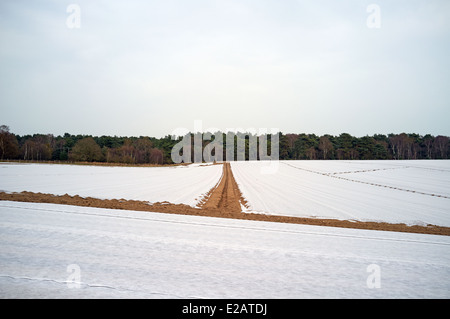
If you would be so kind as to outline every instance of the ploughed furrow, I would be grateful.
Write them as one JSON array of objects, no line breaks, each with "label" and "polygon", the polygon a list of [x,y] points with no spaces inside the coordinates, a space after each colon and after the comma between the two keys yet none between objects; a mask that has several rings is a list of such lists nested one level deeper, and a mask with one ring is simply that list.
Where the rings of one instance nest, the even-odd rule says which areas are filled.
[{"label": "ploughed furrow", "polygon": [[223,173],[222,178],[220,182],[211,192],[209,196],[206,200],[200,207],[207,210],[210,209],[222,211],[223,213],[230,214],[242,213],[240,202],[241,194],[232,173],[230,163],[223,163]]}]

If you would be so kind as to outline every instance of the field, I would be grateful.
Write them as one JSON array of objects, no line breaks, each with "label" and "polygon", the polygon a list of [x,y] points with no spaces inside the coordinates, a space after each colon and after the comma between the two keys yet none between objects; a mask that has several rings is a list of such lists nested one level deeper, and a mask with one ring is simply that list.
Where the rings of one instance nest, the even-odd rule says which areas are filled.
[{"label": "field", "polygon": [[[275,215],[287,222],[304,217],[311,222],[318,221],[351,222],[355,225],[370,222],[426,227],[430,225],[450,227],[450,161],[280,161],[276,170],[268,174],[263,170],[269,166],[269,162],[234,162],[224,165],[193,164],[185,166],[161,167],[110,167],[92,166],[0,163],[0,189],[3,193],[2,199],[24,200],[100,207],[183,213],[225,217],[258,219],[275,221]],[[32,194],[19,195],[23,190]],[[117,201],[107,205],[105,200]],[[5,195],[15,193],[12,198]],[[154,205],[161,202],[166,205]]]},{"label": "field", "polygon": [[[267,167],[268,162],[237,162],[215,165],[196,164],[174,167],[117,167],[0,163],[0,296],[4,298],[16,297],[81,298],[332,298],[450,298],[450,239],[448,230],[450,226],[450,161],[280,161],[274,174],[264,174],[262,167]],[[373,287],[370,283],[372,265],[379,269],[379,286]],[[78,267],[80,277],[74,283],[70,270],[71,265]]]},{"label": "field", "polygon": [[138,200],[152,202],[161,202],[166,201],[176,204],[196,205],[201,195],[206,193],[219,181],[223,167],[214,165],[205,165],[200,168],[195,164],[188,166],[154,167],[111,167],[76,165],[24,164],[9,163],[0,165],[0,190],[11,192],[19,192],[24,191],[45,193],[57,195],[78,195],[82,197],[91,197],[103,199],[115,199]]},{"label": "field", "polygon": [[[448,298],[450,283],[450,236],[441,236],[351,229],[194,216],[190,216],[33,203],[0,202],[1,223],[0,297],[62,298]],[[367,281],[369,277],[368,267],[373,264],[380,266],[380,288],[369,288]],[[77,264],[80,270],[79,288],[72,288],[67,266]]]},{"label": "field", "polygon": [[236,180],[252,211],[281,215],[322,218],[331,218],[347,220],[386,222],[391,223],[405,223],[411,225],[423,225],[430,224],[450,227],[450,161],[285,161],[281,161],[278,170],[275,174],[260,174],[261,168],[267,163],[261,162],[231,162]]}]

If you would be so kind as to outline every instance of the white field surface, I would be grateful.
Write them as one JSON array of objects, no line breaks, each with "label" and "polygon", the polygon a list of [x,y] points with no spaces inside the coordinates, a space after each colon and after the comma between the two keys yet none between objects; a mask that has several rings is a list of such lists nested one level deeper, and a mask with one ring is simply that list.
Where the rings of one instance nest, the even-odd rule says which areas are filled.
[{"label": "white field surface", "polygon": [[0,201],[0,298],[319,298],[450,298],[450,237],[444,236],[376,231],[251,221],[94,208],[38,203],[24,203]]},{"label": "white field surface", "polygon": [[156,167],[111,167],[79,165],[35,164],[0,163],[0,191],[13,192],[29,191],[61,195],[67,194],[104,199],[121,199],[147,201],[152,203],[166,201],[176,204],[184,204],[195,206],[198,202],[220,179],[222,172],[222,165],[205,165],[193,164],[186,166]]},{"label": "white field surface", "polygon": [[441,161],[280,161],[277,170],[272,174],[262,174],[262,168],[268,166],[267,162],[232,162],[231,165],[234,176],[244,197],[248,202],[250,211],[278,215],[349,220],[403,223],[410,225],[422,225],[431,224],[450,227],[450,160]]}]

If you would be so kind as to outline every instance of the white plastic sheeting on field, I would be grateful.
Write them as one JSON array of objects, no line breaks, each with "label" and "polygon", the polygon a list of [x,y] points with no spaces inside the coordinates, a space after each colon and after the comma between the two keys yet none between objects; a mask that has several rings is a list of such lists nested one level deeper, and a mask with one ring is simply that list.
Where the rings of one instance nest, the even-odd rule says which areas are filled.
[{"label": "white plastic sheeting on field", "polygon": [[280,161],[278,168],[273,174],[261,174],[261,168],[267,166],[267,162],[231,162],[234,176],[244,196],[248,202],[250,210],[269,214],[308,217],[414,224],[422,225],[431,224],[450,227],[450,160],[440,161]]},{"label": "white plastic sheeting on field", "polygon": [[159,202],[166,201],[177,204],[184,204],[195,206],[198,202],[219,180],[222,173],[222,165],[203,165],[193,164],[186,166],[156,167],[112,167],[77,165],[34,164],[0,163],[0,190],[10,192],[18,192],[25,191],[46,193],[58,195],[66,194],[105,199],[116,199],[137,200],[153,202]]},{"label": "white plastic sheeting on field", "polygon": [[450,237],[442,236],[363,230],[215,218],[56,205],[0,201],[0,298],[273,298],[450,298]]}]

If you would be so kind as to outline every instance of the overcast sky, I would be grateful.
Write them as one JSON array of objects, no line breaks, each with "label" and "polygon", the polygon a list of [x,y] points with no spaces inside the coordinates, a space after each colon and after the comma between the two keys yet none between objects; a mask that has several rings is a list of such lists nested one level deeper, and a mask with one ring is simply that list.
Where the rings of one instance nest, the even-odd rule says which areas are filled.
[{"label": "overcast sky", "polygon": [[[364,1],[313,0],[309,1],[273,0],[57,1],[35,1],[1,0],[0,5],[0,124],[6,124],[15,134],[51,133],[57,135],[67,132],[77,134],[164,137],[181,127],[194,131],[194,120],[202,120],[203,129],[256,128],[277,128],[286,133],[338,134],[346,132],[356,136],[408,132],[450,135],[450,0]],[[75,11],[67,10],[72,2],[81,10],[78,29]],[[380,9],[379,21],[375,11],[366,12],[372,2]],[[373,21],[379,22],[379,28],[374,28]]]}]

